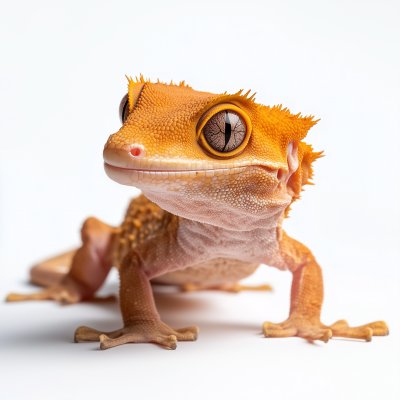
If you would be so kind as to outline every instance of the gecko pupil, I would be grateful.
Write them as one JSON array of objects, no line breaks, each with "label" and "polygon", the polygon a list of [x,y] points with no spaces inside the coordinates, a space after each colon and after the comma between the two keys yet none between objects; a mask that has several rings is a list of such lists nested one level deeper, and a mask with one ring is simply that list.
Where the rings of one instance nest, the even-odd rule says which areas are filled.
[{"label": "gecko pupil", "polygon": [[203,135],[209,145],[215,150],[222,152],[230,152],[238,148],[243,142],[246,136],[246,124],[242,117],[236,112],[232,110],[224,110],[213,115],[203,128]]},{"label": "gecko pupil", "polygon": [[222,151],[225,151],[225,149],[230,140],[232,128],[231,130],[231,124],[229,118],[229,114],[227,110],[225,112],[225,145]]}]

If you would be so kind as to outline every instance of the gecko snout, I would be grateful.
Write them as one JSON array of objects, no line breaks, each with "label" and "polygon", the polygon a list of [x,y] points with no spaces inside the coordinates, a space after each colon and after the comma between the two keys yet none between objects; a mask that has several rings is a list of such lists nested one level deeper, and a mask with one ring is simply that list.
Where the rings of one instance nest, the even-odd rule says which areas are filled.
[{"label": "gecko snout", "polygon": [[103,154],[104,161],[108,164],[115,167],[124,168],[132,168],[139,165],[134,162],[144,159],[146,156],[146,151],[143,145],[136,143],[131,144],[117,145],[113,143],[108,143],[105,147]]}]

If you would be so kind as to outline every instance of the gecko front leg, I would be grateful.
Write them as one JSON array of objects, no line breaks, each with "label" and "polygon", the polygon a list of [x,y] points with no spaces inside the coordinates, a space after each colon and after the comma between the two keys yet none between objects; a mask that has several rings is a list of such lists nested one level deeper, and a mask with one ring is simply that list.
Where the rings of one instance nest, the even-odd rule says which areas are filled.
[{"label": "gecko front leg", "polygon": [[327,343],[331,337],[342,337],[358,339],[363,339],[370,342],[373,336],[383,336],[388,335],[389,331],[385,322],[379,321],[356,327],[350,327],[345,320],[341,320],[332,325],[324,325],[320,320],[321,308],[323,300],[323,282],[321,269],[311,252],[305,246],[284,234],[283,234],[281,246],[286,262],[293,271],[293,279],[291,293],[291,302],[289,318],[282,323],[276,324],[269,322],[263,323],[263,332],[266,337],[273,337],[277,338],[297,336],[310,340],[320,340]]},{"label": "gecko front leg", "polygon": [[[75,342],[86,341],[100,341],[100,348],[103,350],[127,343],[156,343],[171,349],[175,349],[178,341],[196,341],[199,329],[193,326],[185,328],[172,328],[162,322],[157,311],[149,279],[155,272],[161,268],[171,269],[176,251],[174,240],[177,224],[173,222],[163,234],[133,250],[125,256],[120,268],[120,306],[124,324],[123,328],[110,332],[103,332],[87,327],[79,327],[75,333]],[[144,260],[147,265],[151,265],[150,270],[143,268]]]},{"label": "gecko front leg", "polygon": [[156,308],[149,280],[145,273],[140,267],[140,261],[138,256],[134,252],[126,256],[121,266],[120,275],[121,282],[120,291],[120,305],[123,319],[124,327],[112,332],[102,332],[86,327],[79,327],[75,333],[75,341],[100,341],[100,348],[103,350],[123,344],[132,342],[135,343],[157,343],[171,349],[175,349],[178,341],[194,341],[197,339],[198,327],[178,328],[171,328],[162,322]]}]

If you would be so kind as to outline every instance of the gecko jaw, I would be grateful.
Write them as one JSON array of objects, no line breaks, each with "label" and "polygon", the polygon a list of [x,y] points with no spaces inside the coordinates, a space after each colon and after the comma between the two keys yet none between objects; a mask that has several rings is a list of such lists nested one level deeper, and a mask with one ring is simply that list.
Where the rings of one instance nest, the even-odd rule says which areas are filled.
[{"label": "gecko jaw", "polygon": [[[123,170],[132,171],[153,172],[191,172],[212,171],[216,169],[162,169],[142,168],[129,168],[119,167],[106,162],[103,163],[109,167]],[[231,168],[227,168],[225,169],[229,169]]]},{"label": "gecko jaw", "polygon": [[147,169],[138,169],[117,167],[105,162],[104,164],[105,172],[109,178],[123,185],[134,186],[142,180],[144,184],[147,181],[152,181],[156,184],[160,181],[166,181],[172,184],[172,181],[180,181],[180,186],[185,186],[190,181],[194,179],[207,178],[211,178],[230,175],[239,173],[245,170],[247,167],[230,168],[198,170],[169,170]]},{"label": "gecko jaw", "polygon": [[[224,179],[227,175],[237,175],[243,173],[249,166],[234,168],[227,168],[200,170],[167,170],[123,168],[115,166],[105,162],[104,169],[108,177],[119,184],[129,186],[157,186],[162,187],[166,186],[170,189],[183,189],[189,183],[195,180],[207,179],[210,180]],[[271,177],[276,179],[277,171],[266,171]],[[252,166],[255,167],[260,167],[264,170],[262,166]]]}]

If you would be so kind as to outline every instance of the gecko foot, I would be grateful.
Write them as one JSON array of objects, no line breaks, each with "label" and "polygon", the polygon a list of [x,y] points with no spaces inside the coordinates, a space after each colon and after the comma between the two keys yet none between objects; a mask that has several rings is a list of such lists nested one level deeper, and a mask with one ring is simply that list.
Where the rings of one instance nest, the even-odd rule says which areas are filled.
[{"label": "gecko foot", "polygon": [[198,333],[199,329],[197,327],[177,328],[171,328],[160,321],[155,321],[144,320],[133,322],[121,329],[111,332],[103,332],[84,326],[77,328],[74,337],[74,342],[91,341],[100,341],[100,347],[102,351],[116,346],[128,343],[156,343],[170,349],[175,350],[177,346],[177,341],[193,341],[197,340]]},{"label": "gecko foot", "polygon": [[358,339],[363,339],[368,342],[372,340],[372,336],[385,336],[389,334],[388,328],[385,322],[379,321],[357,327],[350,327],[345,320],[341,320],[330,326],[323,325],[318,319],[311,319],[303,317],[289,317],[285,322],[278,324],[274,324],[266,321],[263,325],[263,332],[265,337],[272,338],[294,337],[295,336],[304,338],[310,341],[316,340],[320,340],[326,343],[333,337],[340,337]]},{"label": "gecko foot", "polygon": [[11,302],[33,300],[54,300],[63,305],[77,303],[81,300],[81,296],[78,290],[70,286],[58,285],[53,285],[39,292],[31,294],[22,294],[10,293],[6,298],[6,302]]},{"label": "gecko foot", "polygon": [[117,300],[115,296],[111,295],[106,297],[83,297],[81,291],[71,285],[64,285],[60,284],[58,285],[54,285],[36,293],[30,294],[24,294],[10,293],[6,298],[6,302],[28,301],[31,300],[37,301],[44,300],[52,300],[57,301],[60,305],[64,305],[73,304],[84,301],[91,302],[96,302],[100,303],[105,302],[114,302]]}]

